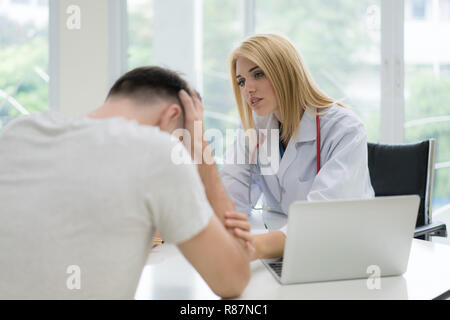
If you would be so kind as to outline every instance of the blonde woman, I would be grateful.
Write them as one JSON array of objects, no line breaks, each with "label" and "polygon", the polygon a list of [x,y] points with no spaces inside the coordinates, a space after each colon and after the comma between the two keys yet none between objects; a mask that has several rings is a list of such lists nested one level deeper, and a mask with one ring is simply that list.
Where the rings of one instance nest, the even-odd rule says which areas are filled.
[{"label": "blonde woman", "polygon": [[[253,259],[260,258],[282,257],[287,229],[286,223],[289,205],[294,201],[301,200],[308,201],[374,197],[374,192],[371,185],[367,162],[367,147],[365,127],[355,114],[348,108],[329,97],[318,88],[309,74],[301,57],[295,48],[286,38],[271,34],[262,34],[253,36],[244,41],[231,55],[231,77],[236,102],[244,131],[240,132],[221,172],[222,180],[230,197],[234,201],[237,211],[251,215],[252,212],[259,211],[263,213],[265,227],[271,232],[244,237],[251,242],[256,250]],[[226,222],[229,227],[238,226],[246,222],[233,215]],[[253,137],[247,129],[256,129],[256,143],[245,143],[246,137]],[[236,161],[240,154],[246,159],[245,163]],[[319,230],[321,226],[311,226]]]}]

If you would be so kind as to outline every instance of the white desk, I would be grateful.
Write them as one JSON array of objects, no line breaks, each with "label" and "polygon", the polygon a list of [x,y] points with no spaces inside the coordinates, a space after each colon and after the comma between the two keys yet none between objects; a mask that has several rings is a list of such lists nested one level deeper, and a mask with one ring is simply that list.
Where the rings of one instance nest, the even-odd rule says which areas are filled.
[{"label": "white desk", "polygon": [[[251,263],[251,279],[240,299],[256,300],[283,299],[287,300],[294,299],[416,299],[432,299],[450,290],[450,246],[418,240],[413,240],[407,272],[402,276],[381,278],[381,289],[368,290],[366,279],[326,282],[283,286],[279,284],[262,263],[258,260]],[[210,289],[205,282],[179,251],[176,246],[164,244],[152,250],[142,274],[135,297],[137,299],[164,299],[200,300],[220,299]],[[263,232],[256,226],[256,232]],[[251,221],[253,227],[257,222]]]},{"label": "white desk", "polygon": [[[288,300],[293,299],[433,299],[450,289],[450,246],[418,240],[414,240],[413,243],[407,272],[401,277],[381,277],[381,290],[368,290],[367,279],[339,281],[282,286],[273,277],[262,263],[258,260],[251,263],[252,277],[247,287],[240,298],[251,300],[282,299]],[[135,299],[174,299],[200,300],[220,299],[211,290],[196,271],[173,245],[162,245],[152,250],[141,277]]]}]

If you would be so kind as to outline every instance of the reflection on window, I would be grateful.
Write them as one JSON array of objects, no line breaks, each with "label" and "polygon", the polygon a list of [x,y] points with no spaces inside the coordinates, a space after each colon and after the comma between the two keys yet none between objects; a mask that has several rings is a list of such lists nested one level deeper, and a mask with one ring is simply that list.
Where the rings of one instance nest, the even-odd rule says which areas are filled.
[{"label": "reflection on window", "polygon": [[145,65],[151,65],[153,60],[152,50],[153,28],[153,0],[127,0],[128,12],[128,70]]},{"label": "reflection on window", "polygon": [[410,142],[433,138],[437,138],[436,171],[435,187],[433,195],[433,207],[437,208],[450,202],[450,153],[450,42],[445,40],[450,33],[450,20],[435,21],[441,18],[437,11],[442,9],[432,0],[427,0],[425,4],[430,8],[433,19],[422,21],[409,20],[405,22],[405,95],[406,99],[405,112],[405,141]]},{"label": "reflection on window", "polygon": [[426,1],[424,0],[411,0],[411,14],[413,19],[421,20],[425,19],[426,13]]},{"label": "reflection on window", "polygon": [[41,111],[47,109],[49,104],[48,93],[48,1],[36,0],[20,1],[4,0],[0,5],[0,90],[0,130],[12,119],[19,116]]}]

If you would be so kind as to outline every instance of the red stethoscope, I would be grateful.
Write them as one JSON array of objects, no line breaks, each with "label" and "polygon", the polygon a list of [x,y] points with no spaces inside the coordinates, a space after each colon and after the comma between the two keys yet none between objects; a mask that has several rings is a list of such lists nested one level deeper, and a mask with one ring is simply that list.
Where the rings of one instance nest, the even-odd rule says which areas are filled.
[{"label": "red stethoscope", "polygon": [[320,146],[321,145],[320,126],[320,119],[318,113],[316,116],[316,156],[317,160],[316,167],[317,171],[316,173],[318,174],[321,168]]}]

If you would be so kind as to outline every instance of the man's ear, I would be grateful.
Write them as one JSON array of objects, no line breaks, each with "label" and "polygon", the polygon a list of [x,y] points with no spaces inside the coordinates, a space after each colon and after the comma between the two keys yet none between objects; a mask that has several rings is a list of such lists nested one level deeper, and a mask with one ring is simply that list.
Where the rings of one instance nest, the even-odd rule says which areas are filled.
[{"label": "man's ear", "polygon": [[180,118],[182,113],[181,107],[177,104],[172,104],[167,107],[161,112],[160,119],[157,125],[159,126],[162,131],[170,132],[176,129],[176,124],[178,120],[179,116]]}]

